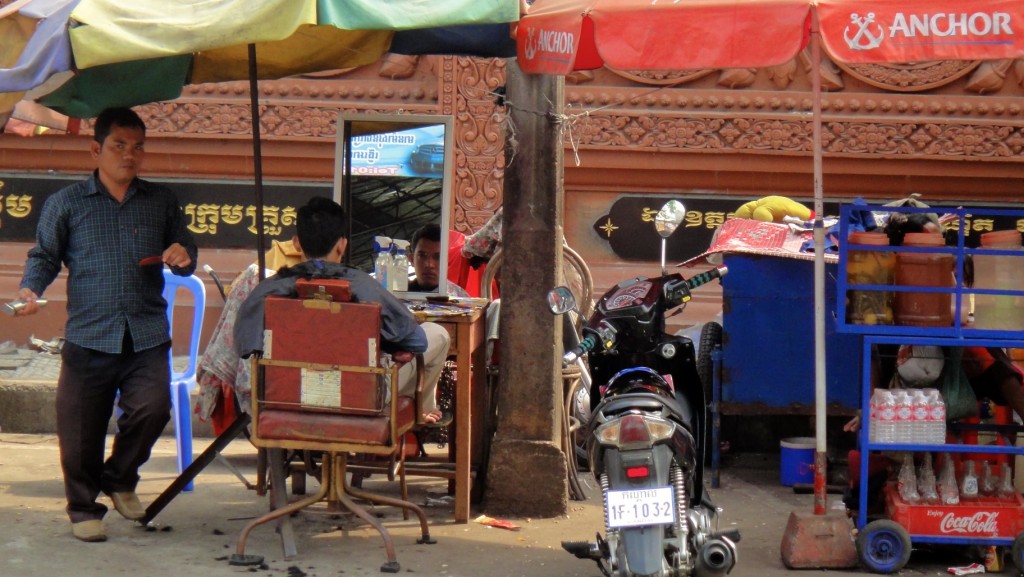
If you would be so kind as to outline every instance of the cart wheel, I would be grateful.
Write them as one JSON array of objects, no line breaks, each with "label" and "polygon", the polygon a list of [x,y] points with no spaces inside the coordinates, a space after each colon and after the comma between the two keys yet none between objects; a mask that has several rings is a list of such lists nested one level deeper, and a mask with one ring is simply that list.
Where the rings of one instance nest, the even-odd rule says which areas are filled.
[{"label": "cart wheel", "polygon": [[858,536],[856,542],[859,558],[863,565],[872,571],[885,574],[893,573],[903,568],[910,558],[911,550],[911,544],[908,532],[899,524],[890,520],[876,520],[865,526]]},{"label": "cart wheel", "polygon": [[723,328],[718,322],[706,322],[701,330],[696,365],[699,377],[703,385],[706,402],[711,402],[712,398],[713,378],[713,371],[714,367],[711,355],[715,347],[721,345]]},{"label": "cart wheel", "polygon": [[1012,559],[1013,563],[1018,570],[1020,572],[1024,573],[1024,531],[1015,538],[1011,551]]}]

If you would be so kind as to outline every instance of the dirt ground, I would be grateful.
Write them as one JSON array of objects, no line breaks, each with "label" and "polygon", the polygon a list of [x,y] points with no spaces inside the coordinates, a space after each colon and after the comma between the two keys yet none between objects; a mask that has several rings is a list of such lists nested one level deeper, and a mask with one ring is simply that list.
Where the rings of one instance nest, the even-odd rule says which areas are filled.
[{"label": "dirt ground", "polygon": [[[66,516],[56,440],[52,435],[0,434],[0,577],[107,577],[116,575],[194,577],[247,574],[284,575],[288,577],[377,576],[386,557],[380,537],[367,525],[352,516],[333,514],[317,506],[293,517],[299,555],[284,560],[280,540],[271,524],[256,528],[249,538],[246,553],[265,556],[263,566],[240,567],[227,564],[244,524],[267,510],[267,499],[248,489],[218,461],[213,463],[197,478],[195,492],[178,496],[147,528],[124,519],[112,511],[105,519],[109,541],[85,544],[72,538]],[[466,577],[599,577],[597,565],[577,559],[561,550],[560,540],[591,540],[604,524],[592,481],[588,501],[571,502],[567,516],[550,519],[507,518],[522,528],[517,531],[488,527],[478,523],[454,524],[450,506],[444,502],[446,481],[411,477],[410,499],[426,507],[436,545],[417,545],[418,522],[402,520],[400,512],[390,508],[374,508],[394,538],[402,574]],[[813,496],[797,494],[779,484],[777,462],[759,463],[749,458],[744,465],[723,469],[722,487],[712,493],[723,510],[722,527],[739,526],[743,534],[734,576],[775,577],[789,573],[780,562],[779,547],[790,512],[812,512]],[[139,495],[146,505],[174,479],[174,437],[164,437],[157,445],[152,459],[143,469]],[[946,567],[970,562],[962,553],[916,551],[903,575],[943,575]],[[250,481],[255,478],[255,451],[246,441],[235,441],[224,453]],[[371,477],[364,487],[397,494],[397,486]],[[827,575],[837,571],[803,570],[799,575]],[[195,439],[197,452],[206,447],[203,439]],[[850,575],[866,575],[854,569],[841,571]],[[487,512],[476,508],[470,519]],[[316,490],[316,482],[310,479],[309,490]]]}]

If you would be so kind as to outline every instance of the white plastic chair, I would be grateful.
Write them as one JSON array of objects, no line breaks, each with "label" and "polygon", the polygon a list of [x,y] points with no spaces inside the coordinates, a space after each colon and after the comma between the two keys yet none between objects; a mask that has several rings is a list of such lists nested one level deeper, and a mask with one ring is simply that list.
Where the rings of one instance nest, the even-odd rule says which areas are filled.
[{"label": "white plastic chair", "polygon": [[[177,450],[177,464],[179,476],[193,461],[190,393],[196,386],[196,372],[201,332],[204,317],[206,298],[205,286],[199,278],[193,275],[184,277],[173,274],[170,269],[163,269],[165,284],[163,296],[167,303],[167,316],[171,331],[174,340],[174,325],[173,318],[176,298],[179,287],[191,292],[194,303],[188,362],[183,372],[174,371],[173,362],[173,350],[170,354],[171,370],[171,393]],[[189,482],[183,490],[190,493],[193,489],[193,483]]]}]

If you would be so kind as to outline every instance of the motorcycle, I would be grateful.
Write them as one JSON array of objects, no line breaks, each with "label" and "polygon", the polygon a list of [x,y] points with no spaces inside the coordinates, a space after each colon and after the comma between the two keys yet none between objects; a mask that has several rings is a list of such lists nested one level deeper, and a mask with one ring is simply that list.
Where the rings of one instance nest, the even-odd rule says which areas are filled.
[{"label": "motorcycle", "polygon": [[[683,576],[710,577],[729,574],[735,564],[739,530],[717,530],[718,511],[704,485],[707,408],[693,341],[687,336],[665,334],[666,313],[689,302],[692,289],[727,274],[724,265],[687,279],[665,272],[665,242],[682,220],[685,210],[679,201],[670,201],[657,215],[655,222],[662,239],[662,276],[655,278],[635,278],[618,283],[601,297],[582,331],[584,338],[564,354],[563,361],[571,365],[587,354],[592,386],[590,396],[592,405],[586,429],[586,450],[591,471],[601,488],[605,515],[605,536],[597,535],[596,542],[579,541],[563,542],[562,547],[579,558],[594,560],[605,576]],[[574,296],[566,286],[550,291],[547,302],[555,315],[577,310]]]}]

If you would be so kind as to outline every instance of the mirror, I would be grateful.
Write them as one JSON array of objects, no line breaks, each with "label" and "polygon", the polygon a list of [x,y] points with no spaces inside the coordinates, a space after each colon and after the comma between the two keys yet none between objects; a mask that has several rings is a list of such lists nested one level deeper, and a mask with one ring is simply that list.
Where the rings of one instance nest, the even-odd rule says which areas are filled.
[{"label": "mirror", "polygon": [[662,238],[660,263],[662,276],[667,275],[666,262],[667,240],[676,230],[685,217],[685,206],[679,201],[675,200],[671,200],[664,205],[655,216],[655,229]]},{"label": "mirror", "polygon": [[655,226],[658,233],[662,238],[668,238],[673,234],[685,217],[685,207],[680,201],[672,200],[665,204],[655,216]]},{"label": "mirror", "polygon": [[410,265],[410,282],[414,282],[412,268],[415,261],[411,242],[416,231],[429,223],[440,227],[439,250],[437,257],[437,287],[431,290],[391,290],[400,296],[414,298],[418,295],[447,294],[448,242],[454,127],[453,117],[426,115],[339,114],[334,175],[334,199],[345,208],[349,221],[349,243],[344,263],[369,273],[374,273],[374,238],[380,236],[410,241],[407,257]]},{"label": "mirror", "polygon": [[560,286],[551,290],[547,295],[548,306],[552,313],[558,315],[567,313],[576,310],[576,303],[575,298],[571,290],[565,286]]}]

